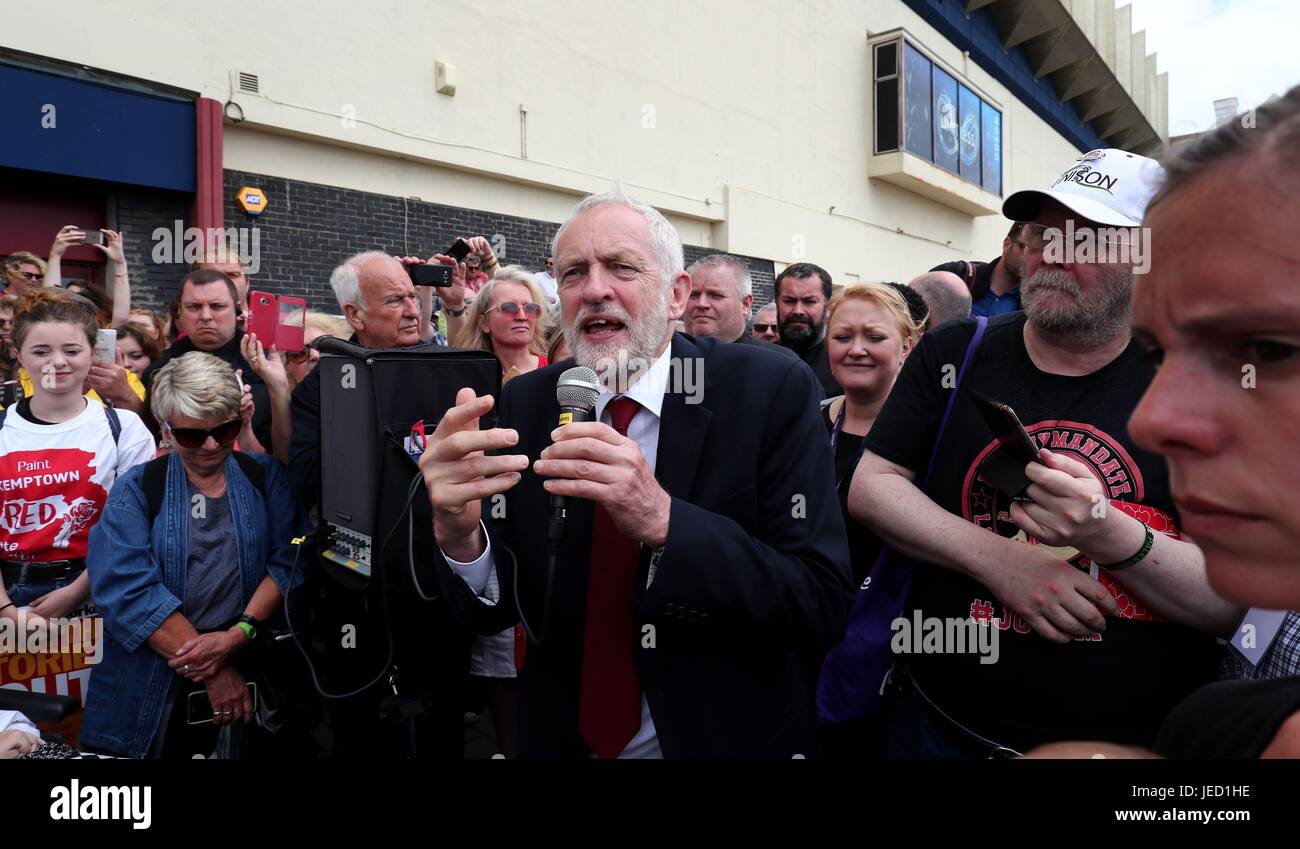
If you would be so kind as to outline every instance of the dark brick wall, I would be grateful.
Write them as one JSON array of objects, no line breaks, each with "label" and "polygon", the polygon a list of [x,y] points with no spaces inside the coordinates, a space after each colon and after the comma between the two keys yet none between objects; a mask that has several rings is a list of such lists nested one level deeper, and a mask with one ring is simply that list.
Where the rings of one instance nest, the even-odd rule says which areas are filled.
[{"label": "dark brick wall", "polygon": [[[291,294],[305,298],[314,308],[337,314],[338,309],[328,285],[329,275],[339,261],[361,250],[382,250],[391,254],[428,257],[445,249],[459,235],[483,235],[493,243],[503,264],[519,264],[540,271],[557,223],[236,171],[225,171],[226,227],[258,226],[260,266],[252,285],[280,294]],[[258,187],[268,194],[269,206],[259,219],[250,220],[235,202],[235,195],[242,186]],[[771,261],[749,259],[755,286],[755,303],[761,305],[771,299],[773,270]],[[713,250],[686,246],[686,264]]]},{"label": "dark brick wall", "polygon": [[[225,171],[226,227],[243,227],[255,223],[259,230],[260,267],[252,283],[275,293],[302,296],[315,308],[335,313],[339,310],[327,283],[332,270],[343,258],[363,250],[381,250],[394,255],[430,256],[445,249],[459,235],[484,235],[493,243],[503,264],[517,263],[534,270],[544,268],[542,258],[556,225],[548,222],[273,177],[229,170]],[[255,186],[269,194],[268,210],[253,223],[237,205],[233,197],[242,186]]]},{"label": "dark brick wall", "polygon": [[[132,306],[141,306],[160,311],[165,311],[187,270],[185,263],[156,262],[154,255],[158,243],[154,240],[154,232],[160,227],[174,234],[175,221],[182,220],[182,232],[189,223],[184,221],[190,200],[188,195],[158,190],[124,188],[116,192],[117,227],[122,233],[131,286]],[[159,256],[170,260],[170,251],[160,251]]]}]

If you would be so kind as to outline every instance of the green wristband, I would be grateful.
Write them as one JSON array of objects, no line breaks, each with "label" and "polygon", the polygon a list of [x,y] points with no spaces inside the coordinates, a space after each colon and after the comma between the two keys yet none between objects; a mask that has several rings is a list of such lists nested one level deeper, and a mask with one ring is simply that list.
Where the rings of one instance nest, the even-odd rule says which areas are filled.
[{"label": "green wristband", "polygon": [[235,627],[243,631],[250,641],[256,638],[256,628],[250,623],[241,621],[241,622],[236,623]]},{"label": "green wristband", "polygon": [[1098,564],[1102,569],[1109,571],[1117,571],[1129,568],[1142,560],[1148,555],[1152,548],[1154,543],[1154,534],[1152,530],[1144,524],[1145,538],[1142,546],[1137,553],[1125,560],[1115,564],[1106,565]]}]

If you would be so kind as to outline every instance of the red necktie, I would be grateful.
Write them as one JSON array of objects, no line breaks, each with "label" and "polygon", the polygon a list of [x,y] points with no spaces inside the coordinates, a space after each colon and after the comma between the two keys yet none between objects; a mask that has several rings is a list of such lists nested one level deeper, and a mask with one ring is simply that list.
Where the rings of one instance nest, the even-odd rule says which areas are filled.
[{"label": "red necktie", "polygon": [[[594,512],[589,567],[582,667],[579,725],[581,736],[592,752],[602,759],[616,759],[641,727],[641,691],[634,661],[635,634],[633,603],[633,587],[638,565],[640,544],[619,532],[605,509],[597,504]],[[628,397],[618,397],[608,405],[614,429],[623,436],[641,405]]]}]

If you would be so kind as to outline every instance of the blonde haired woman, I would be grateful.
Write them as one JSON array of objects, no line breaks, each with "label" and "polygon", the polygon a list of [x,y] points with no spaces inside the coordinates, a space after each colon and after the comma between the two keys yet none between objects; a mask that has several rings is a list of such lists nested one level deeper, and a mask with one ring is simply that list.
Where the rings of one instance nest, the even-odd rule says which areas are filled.
[{"label": "blonde haired woman", "polygon": [[494,277],[480,289],[471,306],[463,326],[452,342],[455,347],[482,350],[494,353],[501,362],[505,379],[548,365],[544,332],[545,298],[530,273],[518,266],[512,265],[499,269]]},{"label": "blonde haired woman", "polygon": [[826,346],[832,374],[846,394],[822,402],[834,454],[838,493],[848,532],[855,583],[859,586],[875,561],[882,545],[879,539],[849,515],[847,501],[852,469],[859,454],[862,442],[886,400],[904,362],[921,334],[905,300],[898,291],[884,284],[869,283],[851,286],[830,302],[828,309]]},{"label": "blonde haired woman", "polygon": [[[902,294],[890,285],[871,283],[850,286],[828,304],[826,347],[832,376],[846,393],[822,402],[833,451],[838,497],[846,528],[854,583],[859,588],[879,556],[884,543],[850,515],[847,502],[853,472],[865,438],[888,397],[905,360],[920,337],[920,331]],[[884,729],[878,718],[870,717],[861,720],[825,726],[820,730],[822,750],[835,758],[883,758]]]}]

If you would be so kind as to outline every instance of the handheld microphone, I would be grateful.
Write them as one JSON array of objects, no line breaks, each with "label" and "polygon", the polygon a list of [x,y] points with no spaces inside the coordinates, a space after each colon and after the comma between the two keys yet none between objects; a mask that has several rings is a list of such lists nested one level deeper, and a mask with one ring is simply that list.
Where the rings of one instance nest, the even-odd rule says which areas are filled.
[{"label": "handheld microphone", "polygon": [[[561,375],[556,388],[556,397],[560,408],[559,425],[593,420],[596,401],[600,392],[599,376],[592,368],[577,366],[567,370]],[[548,540],[552,551],[558,551],[559,542],[563,538],[566,518],[566,501],[563,496],[550,494],[551,517],[548,527]]]}]

